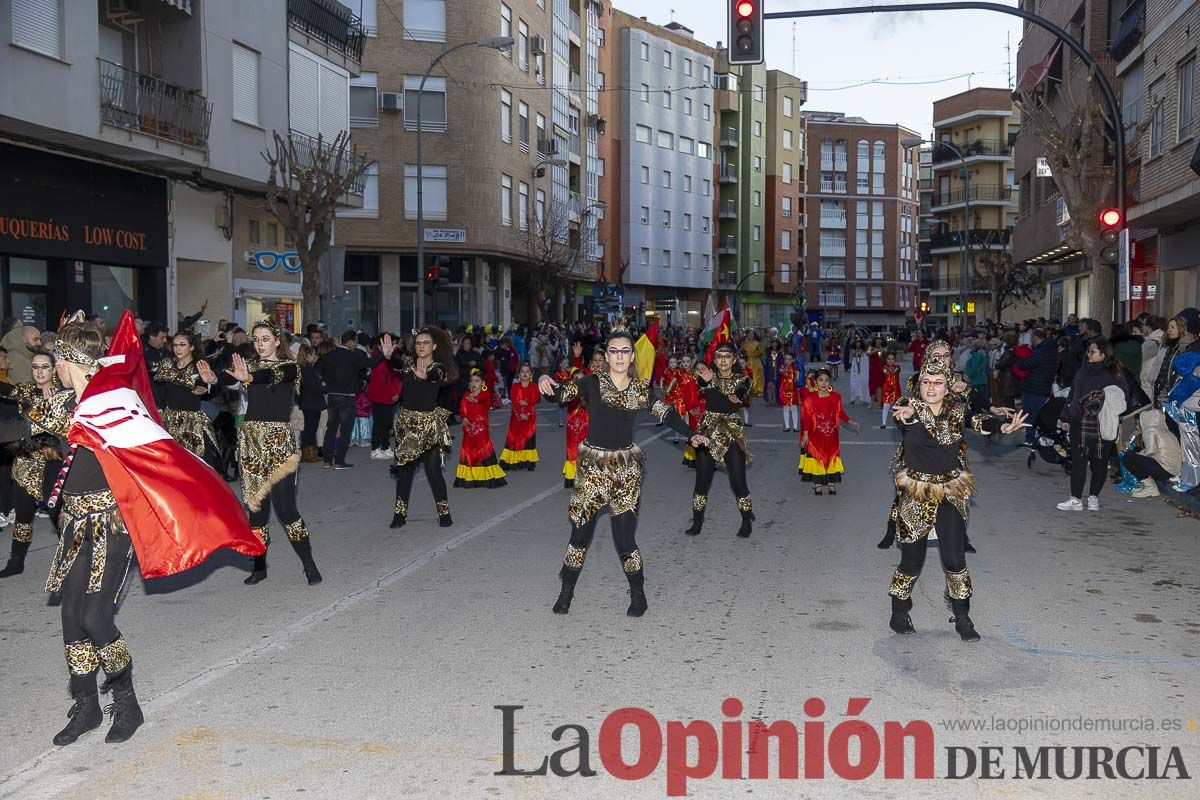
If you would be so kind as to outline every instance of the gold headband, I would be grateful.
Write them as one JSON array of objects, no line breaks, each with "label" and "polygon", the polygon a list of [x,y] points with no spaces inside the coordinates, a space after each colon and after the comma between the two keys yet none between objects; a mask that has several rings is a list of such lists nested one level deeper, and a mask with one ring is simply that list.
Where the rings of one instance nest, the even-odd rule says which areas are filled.
[{"label": "gold headband", "polygon": [[251,329],[251,333],[256,328],[266,328],[277,338],[281,338],[281,329],[275,319],[266,316],[255,322]]},{"label": "gold headband", "polygon": [[946,377],[948,380],[953,377],[953,371],[950,365],[942,359],[934,357],[926,360],[921,367],[920,373],[922,376],[929,375]]},{"label": "gold headband", "polygon": [[56,358],[60,360],[78,364],[90,368],[99,368],[99,362],[68,343],[61,337],[55,340],[53,351]]}]

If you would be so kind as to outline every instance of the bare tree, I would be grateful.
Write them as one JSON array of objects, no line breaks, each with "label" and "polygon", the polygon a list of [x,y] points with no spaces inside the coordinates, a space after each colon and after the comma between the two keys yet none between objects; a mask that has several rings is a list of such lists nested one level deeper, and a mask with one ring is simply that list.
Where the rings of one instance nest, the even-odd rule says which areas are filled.
[{"label": "bare tree", "polygon": [[336,206],[358,183],[372,163],[353,151],[348,132],[342,130],[332,142],[325,142],[319,133],[315,140],[294,134],[284,137],[274,131],[274,149],[261,153],[269,166],[265,207],[284,229],[287,239],[294,243],[301,263],[303,315],[305,319],[315,320],[321,317],[319,263],[329,249]]},{"label": "bare tree", "polygon": [[520,235],[526,263],[526,271],[530,293],[535,295],[541,322],[557,321],[557,310],[550,307],[559,290],[565,289],[582,275],[589,232],[587,225],[581,226],[579,235],[573,238],[570,234],[568,207],[559,203],[552,203],[542,215],[526,213]]},{"label": "bare tree", "polygon": [[[1111,313],[1115,306],[1113,268],[1101,262],[1100,212],[1110,204],[1115,184],[1115,171],[1105,156],[1123,143],[1114,141],[1115,122],[1109,117],[1098,86],[1095,72],[1090,70],[1078,80],[1081,86],[1076,86],[1075,68],[1064,66],[1064,77],[1055,91],[1048,78],[1036,87],[1023,87],[1018,90],[1023,129],[1035,133],[1041,141],[1054,182],[1070,216],[1066,240],[1068,245],[1087,254],[1092,266],[1090,297],[1094,316],[1102,317]],[[1068,63],[1075,61],[1064,55]]]},{"label": "bare tree", "polygon": [[1044,298],[1046,291],[1045,271],[1040,266],[1014,263],[1010,249],[993,247],[1006,243],[1003,238],[1006,232],[991,230],[981,241],[968,243],[979,250],[972,259],[974,272],[972,283],[974,287],[989,292],[993,317],[998,322],[1002,321],[1004,310],[1019,304],[1037,302]]}]

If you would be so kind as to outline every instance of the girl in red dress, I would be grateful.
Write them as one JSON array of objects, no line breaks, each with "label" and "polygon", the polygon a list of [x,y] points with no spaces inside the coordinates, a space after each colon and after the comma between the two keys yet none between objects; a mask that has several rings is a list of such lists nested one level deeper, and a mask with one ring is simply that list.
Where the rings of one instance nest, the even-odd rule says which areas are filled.
[{"label": "girl in red dress", "polygon": [[832,377],[828,369],[817,370],[816,382],[818,391],[806,393],[803,400],[800,445],[803,452],[800,463],[800,471],[803,481],[813,483],[815,495],[822,495],[824,487],[828,485],[830,494],[836,494],[835,484],[841,480],[844,469],[840,455],[839,425],[844,423],[855,430],[859,430],[859,424],[847,416],[843,408],[840,394],[832,390]]},{"label": "girl in red dress", "polygon": [[[660,388],[666,403],[679,410],[680,393],[682,386],[682,380],[685,373],[680,368],[679,360],[673,356],[668,359],[668,368],[662,375]],[[672,444],[678,444],[680,440],[679,434],[675,433],[672,440]],[[685,412],[679,412],[682,417]]]},{"label": "girl in red dress", "polygon": [[883,368],[885,361],[885,353],[887,349],[884,341],[881,336],[876,336],[872,341],[867,351],[869,368],[868,373],[868,387],[873,407],[879,407],[883,378]]},{"label": "girl in red dress", "polygon": [[535,470],[538,460],[538,454],[536,444],[537,420],[537,406],[541,398],[537,385],[533,381],[532,367],[528,364],[521,364],[518,373],[518,379],[510,388],[511,415],[504,448],[498,460],[505,468]]},{"label": "girl in red dress", "polygon": [[794,363],[794,356],[790,353],[785,353],[780,366],[777,371],[778,397],[779,404],[783,411],[784,431],[799,431],[799,400],[797,386],[797,375]]},{"label": "girl in red dress", "polygon": [[470,488],[479,487],[494,488],[506,485],[505,474],[498,464],[491,439],[488,416],[492,402],[479,369],[472,369],[468,382],[468,390],[461,399],[459,411],[462,421],[462,439],[459,462],[454,483],[455,487]]},{"label": "girl in red dress", "polygon": [[900,368],[896,361],[896,354],[889,351],[886,356],[886,361],[883,371],[883,382],[881,390],[882,415],[880,429],[886,429],[893,405],[901,395]]},{"label": "girl in red dress", "polygon": [[[706,409],[706,402],[704,394],[700,392],[695,373],[697,365],[695,359],[690,356],[685,356],[683,370],[686,374],[682,400],[682,405],[686,408],[686,412],[679,411],[693,431],[697,430],[699,422],[703,416]],[[695,468],[696,456],[695,449],[689,444],[685,444],[682,463],[689,468]]]},{"label": "girl in red dress", "polygon": [[[738,370],[745,376],[750,378],[753,383],[754,378],[754,373],[744,352],[738,356]],[[742,410],[743,425],[747,427],[752,426],[749,409],[751,400],[751,395],[747,393]]]},{"label": "girl in red dress", "polygon": [[[566,444],[566,458],[563,470],[564,488],[573,488],[576,475],[578,450],[579,446],[587,437],[590,422],[588,410],[581,397],[567,403]],[[573,369],[563,375],[555,374],[554,379],[558,383],[570,382],[577,374],[589,375],[604,368],[605,360],[603,350],[597,349],[592,354],[590,364],[581,370]]]}]

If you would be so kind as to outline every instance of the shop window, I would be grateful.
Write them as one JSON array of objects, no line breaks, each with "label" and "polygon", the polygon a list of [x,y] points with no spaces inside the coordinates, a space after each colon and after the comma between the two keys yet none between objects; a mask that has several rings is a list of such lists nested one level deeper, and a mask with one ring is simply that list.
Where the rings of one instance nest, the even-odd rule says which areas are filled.
[{"label": "shop window", "polygon": [[249,231],[249,241],[253,244],[261,244],[260,224],[258,220],[254,219],[248,219]]}]

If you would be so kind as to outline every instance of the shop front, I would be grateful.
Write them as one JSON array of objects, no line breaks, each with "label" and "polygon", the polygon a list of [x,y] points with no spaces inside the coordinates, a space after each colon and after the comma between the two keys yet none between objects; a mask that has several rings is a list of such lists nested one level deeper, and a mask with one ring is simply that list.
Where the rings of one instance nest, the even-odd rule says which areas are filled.
[{"label": "shop front", "polygon": [[116,324],[123,310],[129,307],[138,318],[167,322],[167,275],[170,258],[168,235],[168,187],[166,179],[6,143],[0,143],[0,234],[0,298],[4,315],[44,329],[57,327],[61,314],[79,309],[100,315],[110,327]]}]

